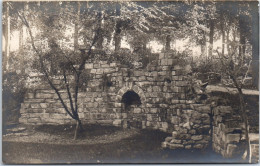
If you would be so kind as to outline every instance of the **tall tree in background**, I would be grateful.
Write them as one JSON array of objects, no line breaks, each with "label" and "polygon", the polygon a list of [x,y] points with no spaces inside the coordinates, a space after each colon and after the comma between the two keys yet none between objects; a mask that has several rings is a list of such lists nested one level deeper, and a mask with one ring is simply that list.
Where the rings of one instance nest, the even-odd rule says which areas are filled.
[{"label": "tall tree in background", "polygon": [[253,85],[259,89],[259,23],[258,2],[250,2],[250,12],[252,19],[251,25],[252,29],[251,39],[252,38],[251,42],[252,46],[252,69]]},{"label": "tall tree in background", "polygon": [[186,19],[188,30],[187,35],[189,38],[191,43],[193,42],[201,46],[201,58],[206,59],[207,59],[207,49],[206,45],[210,30],[208,26],[209,22],[207,21],[209,20],[208,18],[207,9],[205,3],[194,3],[189,6],[189,7],[186,14]]},{"label": "tall tree in background", "polygon": [[74,17],[76,17],[75,21],[75,25],[73,26],[75,26],[74,31],[74,49],[75,51],[78,50],[79,46],[78,42],[79,30],[80,15],[80,2],[77,2],[76,13],[75,12],[76,16]]},{"label": "tall tree in background", "polygon": [[5,41],[5,51],[3,55],[3,71],[5,72],[7,68],[9,55],[10,53],[10,15],[9,10],[10,10],[8,5],[4,4],[3,3],[3,8],[4,12],[3,10],[4,15],[3,22],[3,34]]},{"label": "tall tree in background", "polygon": [[118,52],[121,46],[121,36],[120,36],[122,25],[122,21],[120,17],[121,13],[121,5],[122,4],[118,3],[116,5],[116,17],[115,32],[114,36],[115,48],[115,52]]}]

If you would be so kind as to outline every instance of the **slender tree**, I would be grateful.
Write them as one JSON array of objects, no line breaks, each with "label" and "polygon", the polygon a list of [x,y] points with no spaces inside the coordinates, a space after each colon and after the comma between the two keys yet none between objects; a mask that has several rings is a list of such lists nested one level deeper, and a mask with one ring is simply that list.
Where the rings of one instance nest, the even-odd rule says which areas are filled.
[{"label": "slender tree", "polygon": [[5,41],[5,51],[3,55],[3,71],[6,71],[8,64],[8,60],[10,52],[10,13],[9,9],[10,10],[9,6],[4,4],[3,7],[4,5],[4,20],[3,25],[4,23],[3,30],[3,34]]},{"label": "slender tree", "polygon": [[119,51],[119,50],[121,46],[121,36],[120,36],[122,25],[122,20],[120,20],[121,10],[121,5],[122,4],[118,3],[116,5],[116,16],[117,18],[115,28],[114,40],[115,44],[115,52]]},{"label": "slender tree", "polygon": [[252,30],[251,38],[252,38],[251,42],[252,46],[252,69],[253,85],[259,89],[259,36],[259,23],[258,2],[250,2],[250,11],[252,20],[251,24]]},{"label": "slender tree", "polygon": [[[15,3],[6,2],[9,7],[15,12],[22,22],[27,29],[31,42],[32,47],[37,57],[40,67],[40,72],[42,72],[51,88],[54,90],[67,114],[77,122],[75,130],[74,139],[77,139],[78,131],[79,127],[82,131],[83,129],[80,118],[78,112],[78,94],[81,83],[80,82],[81,77],[86,61],[93,56],[92,53],[92,48],[96,43],[98,39],[99,33],[99,29],[98,27],[94,33],[94,36],[89,47],[81,50],[79,61],[75,63],[72,59],[73,58],[67,55],[70,53],[67,53],[60,48],[58,43],[52,35],[55,33],[50,29],[55,30],[61,26],[52,14],[51,16],[46,15],[46,11],[41,13],[45,13],[42,15],[43,21],[40,21],[39,17],[39,8],[33,4],[31,4],[30,9],[33,11],[30,11],[31,15],[37,13],[38,23],[40,22],[44,31],[44,25],[50,28],[45,32],[43,36],[47,36],[50,47],[50,52],[44,53],[42,49],[36,46],[36,40],[32,31],[33,27],[28,20],[30,19],[26,17],[23,11],[16,8]],[[53,71],[48,70],[48,64],[45,63],[49,56],[54,56],[55,60],[58,63],[54,66],[60,70],[63,77],[64,84],[66,88],[70,107],[66,105],[65,101],[61,94],[60,90],[54,83],[52,79]],[[46,8],[42,5],[40,9],[44,10]],[[59,9],[56,5],[54,9]],[[78,63],[78,67],[74,66]],[[69,78],[73,75],[73,79]],[[31,9],[38,9],[34,11]]]},{"label": "slender tree", "polygon": [[79,46],[78,42],[79,34],[79,29],[80,15],[80,2],[77,2],[77,6],[76,11],[77,11],[74,27],[75,25],[74,32],[74,49],[75,51],[78,50]]}]

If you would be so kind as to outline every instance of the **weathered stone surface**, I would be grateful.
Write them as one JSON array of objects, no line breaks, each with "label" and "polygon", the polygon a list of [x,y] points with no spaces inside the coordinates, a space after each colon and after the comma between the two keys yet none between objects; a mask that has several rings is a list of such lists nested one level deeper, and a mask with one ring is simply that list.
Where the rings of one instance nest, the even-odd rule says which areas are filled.
[{"label": "weathered stone surface", "polygon": [[166,122],[162,122],[162,130],[166,132],[168,128],[168,123]]},{"label": "weathered stone surface", "polygon": [[117,126],[121,126],[122,124],[122,120],[118,119],[113,121],[113,125]]},{"label": "weathered stone surface", "polygon": [[168,59],[162,59],[161,61],[161,65],[168,65],[168,61],[167,63]]},{"label": "weathered stone surface", "polygon": [[51,113],[49,114],[50,118],[55,119],[65,119],[66,117],[66,115],[64,114]]},{"label": "weathered stone surface", "polygon": [[227,143],[234,142],[239,142],[241,136],[239,135],[241,134],[228,134],[227,133],[226,138]]},{"label": "weathered stone surface", "polygon": [[27,123],[28,122],[26,117],[23,117],[23,116],[19,118],[19,123]]},{"label": "weathered stone surface", "polygon": [[47,103],[40,103],[40,107],[42,108],[46,108],[50,105]]},{"label": "weathered stone surface", "polygon": [[204,106],[200,106],[195,109],[199,111],[199,112],[206,113],[210,113],[211,109],[212,108],[208,105],[202,105]]},{"label": "weathered stone surface", "polygon": [[195,144],[193,147],[197,149],[203,149],[204,147],[204,145],[200,144]]},{"label": "weathered stone surface", "polygon": [[182,140],[174,139],[173,139],[169,142],[172,144],[181,144],[182,142]]},{"label": "weathered stone surface", "polygon": [[[187,96],[185,96],[185,91],[187,84],[186,76],[184,71],[185,65],[176,66],[178,59],[174,59],[174,55],[168,53],[159,55],[159,59],[154,60],[152,63],[148,64],[146,68],[131,68],[117,62],[108,63],[108,61],[89,61],[85,65],[89,77],[87,81],[85,90],[80,90],[78,97],[78,101],[79,105],[78,109],[80,117],[84,123],[95,123],[112,124],[116,126],[158,129],[166,132],[173,133],[169,144],[163,143],[163,147],[169,147],[174,149],[179,148],[184,148],[189,149],[198,142],[203,146],[207,146],[209,140],[208,137],[199,138],[193,136],[200,135],[209,135],[209,129],[207,129],[207,134],[199,130],[210,123],[208,113],[210,107],[204,104],[194,104],[196,100],[187,100]],[[21,108],[21,113],[26,115],[21,116],[21,121],[25,123],[40,124],[53,124],[74,123],[66,113],[57,96],[53,90],[46,86],[42,86],[41,88],[35,91],[31,91]],[[123,100],[127,92],[136,92],[138,101],[130,101],[131,97]],[[70,107],[69,100],[65,89],[60,89],[62,98],[67,106]],[[107,80],[103,77],[107,75]],[[31,118],[31,121],[26,121]]]},{"label": "weathered stone surface", "polygon": [[172,137],[166,137],[165,140],[166,142],[170,142],[172,139]]},{"label": "weathered stone surface", "polygon": [[165,53],[159,53],[159,59],[163,59],[165,57],[164,54]]},{"label": "weathered stone surface", "polygon": [[41,108],[41,106],[40,105],[36,103],[32,103],[31,106],[31,108]]},{"label": "weathered stone surface", "polygon": [[28,118],[27,121],[27,123],[41,123],[41,119],[39,118]]},{"label": "weathered stone surface", "polygon": [[116,67],[116,63],[110,63],[110,67]]},{"label": "weathered stone surface", "polygon": [[193,147],[190,145],[185,145],[185,149],[191,149]]},{"label": "weathered stone surface", "polygon": [[173,59],[169,59],[168,58],[167,65],[172,65],[173,63]]},{"label": "weathered stone surface", "polygon": [[213,109],[214,114],[222,114],[225,113],[223,114],[230,113],[232,112],[232,107],[230,106],[218,106]]},{"label": "weathered stone surface", "polygon": [[191,139],[196,141],[199,140],[203,139],[203,136],[201,135],[195,135],[191,136]]},{"label": "weathered stone surface", "polygon": [[172,137],[175,138],[177,138],[178,134],[178,132],[177,131],[173,131],[172,133]]},{"label": "weathered stone surface", "polygon": [[184,145],[180,144],[169,144],[169,148],[172,149],[180,149],[184,148]]},{"label": "weathered stone surface", "polygon": [[228,144],[227,147],[226,157],[232,157],[237,148],[237,145],[232,144]]},{"label": "weathered stone surface", "polygon": [[43,98],[44,99],[49,98],[53,98],[54,96],[54,94],[42,93],[36,93],[35,97],[38,98]]},{"label": "weathered stone surface", "polygon": [[45,111],[44,109],[27,109],[27,111],[28,115],[34,113],[41,113]]},{"label": "weathered stone surface", "polygon": [[169,143],[165,141],[164,143],[163,141],[161,147],[163,148],[167,148],[169,144]]},{"label": "weathered stone surface", "polygon": [[142,113],[142,109],[140,108],[134,108],[134,113],[137,114],[138,114]]},{"label": "weathered stone surface", "polygon": [[115,103],[115,107],[118,108],[119,108],[123,105],[120,103]]},{"label": "weathered stone surface", "polygon": [[30,99],[34,98],[34,93],[27,93],[26,97]]},{"label": "weathered stone surface", "polygon": [[93,63],[88,63],[90,64],[85,64],[85,69],[93,69],[94,65],[93,67]]},{"label": "weathered stone surface", "polygon": [[150,111],[150,113],[158,113],[158,109],[156,108],[151,108]]},{"label": "weathered stone surface", "polygon": [[191,139],[191,135],[189,134],[179,134],[176,138],[178,139],[187,140]]},{"label": "weathered stone surface", "polygon": [[187,129],[191,129],[191,123],[189,122],[187,122],[183,124],[183,127]]}]

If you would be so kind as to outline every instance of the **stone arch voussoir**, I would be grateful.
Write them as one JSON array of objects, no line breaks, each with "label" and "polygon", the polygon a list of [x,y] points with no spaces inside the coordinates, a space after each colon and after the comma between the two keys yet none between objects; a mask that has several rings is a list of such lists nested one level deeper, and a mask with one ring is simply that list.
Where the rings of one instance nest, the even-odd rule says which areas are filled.
[{"label": "stone arch voussoir", "polygon": [[131,83],[127,83],[126,85],[119,90],[117,94],[116,99],[117,102],[121,102],[122,97],[126,92],[131,90],[138,94],[140,97],[142,103],[146,103],[146,99],[145,95],[143,91],[139,86],[135,85],[134,85]]}]

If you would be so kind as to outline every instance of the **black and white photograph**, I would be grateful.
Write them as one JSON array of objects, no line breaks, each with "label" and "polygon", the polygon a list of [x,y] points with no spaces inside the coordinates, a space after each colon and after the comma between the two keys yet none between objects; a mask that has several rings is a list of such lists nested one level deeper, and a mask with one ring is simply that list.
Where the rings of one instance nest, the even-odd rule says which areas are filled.
[{"label": "black and white photograph", "polygon": [[238,164],[259,162],[259,2],[255,0],[240,1],[210,0],[134,1],[125,0],[91,1],[2,1],[2,164],[154,164]]}]

